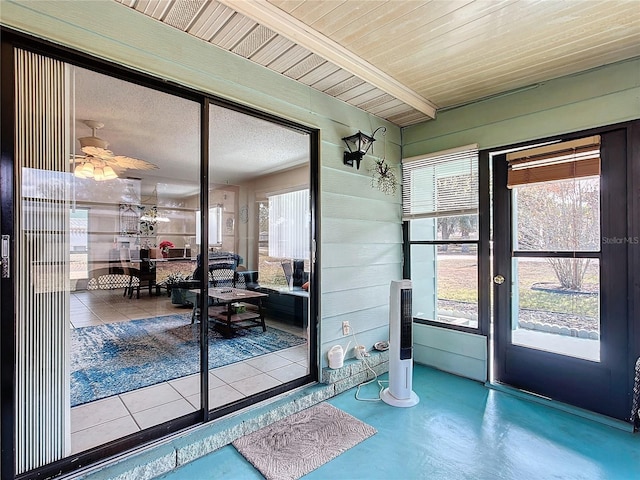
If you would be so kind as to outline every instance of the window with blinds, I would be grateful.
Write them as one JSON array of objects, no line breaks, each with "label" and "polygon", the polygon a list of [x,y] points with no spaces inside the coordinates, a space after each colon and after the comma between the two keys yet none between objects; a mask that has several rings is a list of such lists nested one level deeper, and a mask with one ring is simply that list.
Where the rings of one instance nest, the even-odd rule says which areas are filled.
[{"label": "window with blinds", "polygon": [[403,160],[402,165],[402,186],[403,220],[477,214],[478,210],[478,145],[474,144],[458,148],[435,153],[425,156],[414,157]]},{"label": "window with blinds", "polygon": [[412,281],[413,291],[413,317],[416,322],[431,324],[472,332],[479,328],[478,313],[478,295],[479,275],[478,268],[479,226],[478,222],[479,204],[479,160],[478,145],[474,144],[428,155],[406,159],[402,162],[403,193],[403,220],[408,223],[405,241],[408,245],[405,256],[406,267]]},{"label": "window with blinds", "polygon": [[592,136],[576,140],[552,144],[511,153],[507,154],[508,172],[507,187],[512,188],[520,186],[580,178],[596,177],[600,175],[600,136]]}]

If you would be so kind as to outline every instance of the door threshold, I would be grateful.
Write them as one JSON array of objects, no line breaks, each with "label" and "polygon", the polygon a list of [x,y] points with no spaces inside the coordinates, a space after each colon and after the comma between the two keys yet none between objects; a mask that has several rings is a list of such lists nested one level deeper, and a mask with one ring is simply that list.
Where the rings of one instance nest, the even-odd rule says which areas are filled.
[{"label": "door threshold", "polygon": [[529,392],[500,383],[494,382],[485,382],[485,386],[491,389],[508,394],[543,405],[590,420],[630,433],[634,433],[634,425],[630,423],[577,407],[560,402]]}]

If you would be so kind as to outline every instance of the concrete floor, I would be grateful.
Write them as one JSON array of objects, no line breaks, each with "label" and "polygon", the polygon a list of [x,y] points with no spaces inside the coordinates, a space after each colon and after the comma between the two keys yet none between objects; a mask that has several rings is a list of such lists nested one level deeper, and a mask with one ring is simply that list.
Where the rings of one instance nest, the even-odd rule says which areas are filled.
[{"label": "concrete floor", "polygon": [[[447,480],[462,479],[476,480],[513,479],[576,479],[628,480],[640,478],[640,434],[633,434],[487,388],[482,384],[421,366],[415,366],[413,379],[414,390],[420,398],[419,405],[407,409],[395,408],[381,402],[362,402],[354,399],[355,388],[328,401],[376,428],[378,433],[303,478],[308,479],[413,479]],[[264,478],[231,446],[227,446],[160,478],[165,480],[246,479]],[[379,390],[372,383],[361,390],[360,397],[376,397]]]}]

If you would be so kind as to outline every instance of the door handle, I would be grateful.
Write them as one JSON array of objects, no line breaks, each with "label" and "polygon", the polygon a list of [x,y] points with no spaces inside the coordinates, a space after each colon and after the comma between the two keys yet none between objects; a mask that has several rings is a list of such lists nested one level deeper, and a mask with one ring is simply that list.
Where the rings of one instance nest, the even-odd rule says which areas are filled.
[{"label": "door handle", "polygon": [[1,255],[0,259],[1,263],[1,278],[10,278],[10,266],[9,262],[10,258],[10,235],[2,235],[1,246]]},{"label": "door handle", "polygon": [[499,275],[494,276],[493,280],[495,284],[500,285],[504,283],[505,279],[503,276],[498,274]]}]

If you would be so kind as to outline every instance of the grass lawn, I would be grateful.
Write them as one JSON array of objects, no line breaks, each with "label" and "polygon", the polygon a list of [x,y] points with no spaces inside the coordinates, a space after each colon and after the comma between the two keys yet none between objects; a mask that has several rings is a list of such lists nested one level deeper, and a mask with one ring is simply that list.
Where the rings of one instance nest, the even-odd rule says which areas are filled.
[{"label": "grass lawn", "polygon": [[[595,294],[591,295],[559,293],[533,289],[540,284],[559,284],[557,278],[551,266],[547,261],[538,259],[520,259],[518,263],[520,308],[595,317],[599,317],[599,296]],[[442,300],[476,303],[478,298],[477,260],[475,255],[442,255],[438,262],[438,297]],[[599,283],[599,270],[597,262],[591,262],[586,273],[583,286],[585,290],[597,292],[597,287]]]}]

